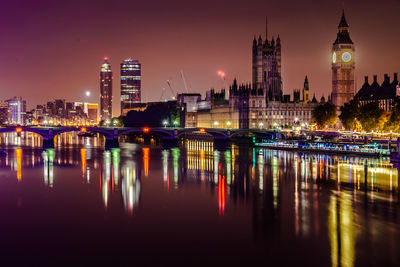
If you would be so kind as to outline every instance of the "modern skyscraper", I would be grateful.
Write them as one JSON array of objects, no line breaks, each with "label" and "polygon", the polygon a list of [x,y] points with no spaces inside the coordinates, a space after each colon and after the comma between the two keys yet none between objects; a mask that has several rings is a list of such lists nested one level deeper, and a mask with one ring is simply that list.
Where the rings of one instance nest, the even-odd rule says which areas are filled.
[{"label": "modern skyscraper", "polygon": [[17,99],[19,98],[13,97],[15,98],[6,101],[9,105],[11,113],[10,123],[14,124],[23,125],[25,124],[26,106],[26,101],[21,98]]},{"label": "modern skyscraper", "polygon": [[141,64],[137,60],[125,59],[121,64],[121,114],[125,114],[124,110],[128,109],[133,108],[134,104],[141,102]]},{"label": "modern skyscraper", "polygon": [[277,101],[281,100],[282,96],[282,89],[281,66],[281,43],[279,35],[277,36],[276,43],[273,36],[270,42],[268,39],[268,35],[267,26],[266,24],[266,38],[264,43],[260,35],[257,42],[254,36],[252,51],[252,78],[253,86],[256,90],[263,89],[264,93],[268,100],[273,101]]},{"label": "modern skyscraper", "polygon": [[100,78],[100,120],[104,121],[109,120],[112,118],[112,78],[113,80],[111,66],[109,63],[107,58],[103,59],[105,60],[101,67]]},{"label": "modern skyscraper", "polygon": [[332,51],[332,103],[337,106],[338,110],[346,103],[353,99],[355,93],[354,78],[355,63],[354,58],[355,49],[354,44],[350,37],[349,32],[349,26],[345,18],[344,10],[341,18],[338,28],[337,38],[333,44]]}]

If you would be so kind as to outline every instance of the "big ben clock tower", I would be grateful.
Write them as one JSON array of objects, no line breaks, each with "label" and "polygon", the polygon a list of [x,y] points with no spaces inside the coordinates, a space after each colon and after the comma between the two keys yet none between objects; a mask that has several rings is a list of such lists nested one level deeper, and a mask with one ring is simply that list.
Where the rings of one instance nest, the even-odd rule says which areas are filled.
[{"label": "big ben clock tower", "polygon": [[349,26],[346,21],[345,16],[343,11],[341,19],[338,28],[337,38],[333,44],[332,51],[332,103],[337,106],[338,110],[346,103],[353,99],[355,93],[354,80],[354,74],[355,66],[354,55],[355,51],[354,44],[350,37],[349,32]]}]

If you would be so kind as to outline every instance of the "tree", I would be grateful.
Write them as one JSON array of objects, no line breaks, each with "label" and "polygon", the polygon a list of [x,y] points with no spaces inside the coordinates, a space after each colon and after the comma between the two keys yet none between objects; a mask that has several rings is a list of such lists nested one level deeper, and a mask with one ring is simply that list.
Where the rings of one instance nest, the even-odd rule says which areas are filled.
[{"label": "tree", "polygon": [[319,128],[323,128],[331,126],[335,124],[337,120],[336,107],[336,106],[328,102],[325,103],[317,106],[312,112],[313,120],[317,125]]},{"label": "tree", "polygon": [[145,126],[152,127],[164,127],[163,122],[168,120],[168,125],[171,126],[179,127],[181,122],[180,115],[180,110],[175,104],[166,102],[165,103],[161,102],[156,104],[149,105],[144,111],[138,111],[132,110],[128,112],[126,117],[123,118],[124,126],[129,127],[141,127]]},{"label": "tree", "polygon": [[358,117],[358,119],[361,124],[364,131],[369,132],[373,130],[383,130],[379,128],[384,124],[380,123],[385,119],[386,115],[384,111],[379,108],[379,102],[375,101],[366,104],[360,107]]},{"label": "tree", "polygon": [[339,116],[339,118],[343,126],[346,130],[352,130],[352,131],[356,130],[360,130],[361,126],[360,121],[359,123],[358,118],[360,114],[359,102],[355,100],[351,100],[349,103],[345,103],[340,109],[341,113]]},{"label": "tree", "polygon": [[390,131],[398,133],[400,132],[400,98],[396,98],[393,109],[384,126],[384,129],[388,131]]}]

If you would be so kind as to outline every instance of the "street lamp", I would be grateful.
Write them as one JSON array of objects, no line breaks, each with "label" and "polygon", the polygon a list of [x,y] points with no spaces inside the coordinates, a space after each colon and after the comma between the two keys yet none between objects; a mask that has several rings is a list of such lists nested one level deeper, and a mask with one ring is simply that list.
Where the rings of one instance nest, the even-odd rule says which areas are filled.
[{"label": "street lamp", "polygon": [[218,121],[214,121],[214,126],[218,126],[219,125]]},{"label": "street lamp", "polygon": [[90,97],[91,93],[90,91],[86,91],[85,94],[87,97]]},{"label": "street lamp", "polygon": [[263,124],[264,126],[263,122],[260,122],[259,125],[260,128],[263,128]]},{"label": "street lamp", "polygon": [[162,122],[165,128],[167,127],[168,123],[168,121],[167,120],[163,120],[163,122]]},{"label": "street lamp", "polygon": [[231,122],[229,121],[227,121],[226,124],[228,128],[231,126]]}]

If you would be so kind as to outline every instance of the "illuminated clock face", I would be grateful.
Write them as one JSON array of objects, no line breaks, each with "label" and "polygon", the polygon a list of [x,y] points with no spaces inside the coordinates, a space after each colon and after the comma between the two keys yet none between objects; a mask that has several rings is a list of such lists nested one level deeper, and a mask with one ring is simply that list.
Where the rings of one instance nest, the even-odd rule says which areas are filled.
[{"label": "illuminated clock face", "polygon": [[343,62],[347,62],[346,63],[351,61],[351,57],[352,58],[350,53],[349,52],[345,52],[342,54],[342,58]]},{"label": "illuminated clock face", "polygon": [[336,56],[336,52],[334,52],[332,56],[332,59],[333,63],[336,63],[336,59],[337,61]]}]

